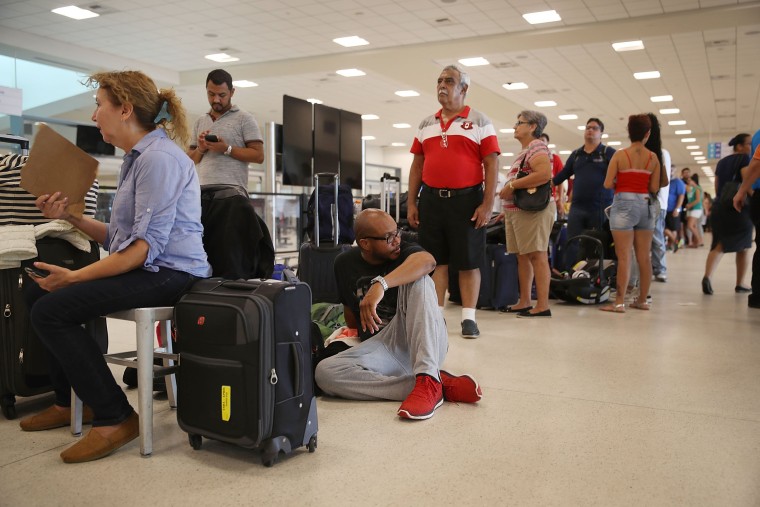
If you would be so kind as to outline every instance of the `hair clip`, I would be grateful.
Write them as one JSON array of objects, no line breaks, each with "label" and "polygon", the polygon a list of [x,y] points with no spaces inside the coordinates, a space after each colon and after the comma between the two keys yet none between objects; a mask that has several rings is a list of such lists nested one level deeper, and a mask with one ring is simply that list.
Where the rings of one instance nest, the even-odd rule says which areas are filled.
[{"label": "hair clip", "polygon": [[168,113],[168,101],[164,100],[160,110],[154,120],[154,124],[158,124],[165,119],[168,123],[172,120],[172,116]]}]

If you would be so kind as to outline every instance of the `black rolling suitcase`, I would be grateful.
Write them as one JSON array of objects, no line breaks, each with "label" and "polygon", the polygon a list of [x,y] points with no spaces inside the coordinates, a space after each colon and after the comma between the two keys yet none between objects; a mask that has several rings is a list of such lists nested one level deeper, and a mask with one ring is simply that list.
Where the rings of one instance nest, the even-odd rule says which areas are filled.
[{"label": "black rolling suitcase", "polygon": [[[91,242],[91,253],[79,250],[65,240],[57,238],[39,238],[36,243],[38,254],[37,258],[22,262],[22,267],[0,270],[0,307],[2,311],[2,319],[0,323],[0,403],[4,417],[11,419],[16,417],[15,396],[32,396],[52,391],[48,374],[48,353],[32,329],[24,293],[29,284],[35,284],[22,269],[37,260],[71,269],[78,269],[99,260],[99,248],[95,242]],[[107,331],[104,317],[87,323],[86,327],[96,339],[105,353],[107,349]]]},{"label": "black rolling suitcase", "polygon": [[[332,245],[320,245],[320,217],[315,217],[314,243],[306,242],[302,244],[299,251],[298,278],[310,286],[313,303],[340,303],[336,279],[334,271],[334,261],[339,254],[351,248],[349,244],[339,244],[340,231],[339,212],[337,204],[331,211],[333,228],[332,226],[333,241]],[[319,214],[319,178],[324,177],[334,178],[335,203],[339,203],[338,186],[338,173],[316,173],[314,177],[315,182],[314,203],[315,213]]]},{"label": "black rolling suitcase", "polygon": [[[481,280],[480,290],[477,305],[477,309],[501,309],[516,303],[519,299],[517,256],[506,252],[506,246],[502,244],[487,244],[483,262],[480,266]],[[449,270],[449,300],[457,304],[461,304],[458,271]]]},{"label": "black rolling suitcase", "polygon": [[189,434],[190,445],[195,449],[200,449],[204,437],[231,443],[246,448],[261,450],[262,464],[272,467],[281,451],[288,454],[295,448],[306,446],[310,452],[316,451],[318,426],[311,357],[310,318],[311,294],[307,284],[267,280],[227,281],[220,279],[200,280],[175,306],[175,321],[178,340],[181,344],[177,415],[180,427]]}]

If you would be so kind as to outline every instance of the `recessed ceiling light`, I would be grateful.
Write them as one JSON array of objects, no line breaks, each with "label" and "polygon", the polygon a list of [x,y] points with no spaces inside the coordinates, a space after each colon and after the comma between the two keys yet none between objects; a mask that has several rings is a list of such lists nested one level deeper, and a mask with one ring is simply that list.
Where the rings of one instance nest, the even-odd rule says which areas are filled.
[{"label": "recessed ceiling light", "polygon": [[613,43],[612,46],[615,51],[620,52],[640,50],[643,50],[644,48],[643,42],[640,40],[632,40],[634,41],[629,41]]},{"label": "recessed ceiling light", "polygon": [[459,63],[465,66],[471,67],[472,66],[480,66],[489,65],[490,63],[488,60],[482,57],[474,57],[470,58],[466,58],[458,60]]},{"label": "recessed ceiling light", "polygon": [[511,168],[511,166],[507,165],[503,166],[502,165],[502,169],[506,170],[510,170]]},{"label": "recessed ceiling light", "polygon": [[358,36],[349,36],[347,37],[342,37],[334,39],[333,38],[333,42],[345,47],[353,47],[357,46],[368,45],[369,43],[368,41]]},{"label": "recessed ceiling light", "polygon": [[550,10],[546,11],[543,11],[524,14],[522,16],[525,20],[531,24],[538,24],[551,22],[560,21],[561,19],[560,15],[554,10]]},{"label": "recessed ceiling light", "polygon": [[556,148],[556,145],[552,143],[553,144],[548,144],[547,147],[551,149]]},{"label": "recessed ceiling light", "polygon": [[348,69],[344,69],[338,70],[335,72],[339,75],[346,77],[357,77],[366,75],[366,73],[358,69],[352,68]]},{"label": "recessed ceiling light", "polygon": [[654,96],[650,97],[650,101],[653,102],[669,102],[673,100],[673,96],[671,95],[663,95],[661,96]]},{"label": "recessed ceiling light", "polygon": [[659,112],[663,115],[676,114],[680,113],[680,109],[676,108],[669,108],[665,109],[660,109]]},{"label": "recessed ceiling light", "polygon": [[502,133],[508,134],[509,133],[514,133],[516,129],[512,128],[503,128],[505,129],[500,129],[499,132]]},{"label": "recessed ceiling light", "polygon": [[506,83],[502,85],[504,89],[510,90],[514,90],[525,89],[529,88],[527,84],[523,82],[515,82],[511,83]]},{"label": "recessed ceiling light", "polygon": [[693,151],[689,153],[693,156],[700,156],[705,154],[701,151]]},{"label": "recessed ceiling light", "polygon": [[711,166],[702,166],[701,169],[707,173],[707,171],[711,172],[712,174],[712,170]]},{"label": "recessed ceiling light", "polygon": [[548,100],[546,101],[538,101],[534,102],[534,105],[538,107],[552,107],[557,105],[556,101]]},{"label": "recessed ceiling light", "polygon": [[361,115],[361,117],[362,120],[375,120],[379,119],[379,116],[374,114],[365,114]]},{"label": "recessed ceiling light", "polygon": [[691,146],[686,146],[686,149],[689,150],[694,150],[702,148],[698,145],[689,145]]},{"label": "recessed ceiling light", "polygon": [[238,61],[241,60],[237,57],[233,57],[225,53],[218,53],[214,54],[205,55],[204,59],[205,58],[216,62],[223,63]]},{"label": "recessed ceiling light", "polygon": [[86,19],[97,17],[100,15],[95,12],[75,6],[69,6],[53,9],[52,8],[52,12],[61,15],[77,20],[81,20]]},{"label": "recessed ceiling light", "polygon": [[676,130],[675,133],[677,135],[688,135],[692,133],[692,131],[690,130]]},{"label": "recessed ceiling light", "polygon": [[634,73],[634,78],[638,80],[640,80],[660,78],[660,74],[659,71],[647,71],[645,72],[640,72]]},{"label": "recessed ceiling light", "polygon": [[400,142],[395,142],[391,143],[391,146],[396,147],[401,147],[406,146],[406,143]]},{"label": "recessed ceiling light", "polygon": [[573,120],[578,119],[578,116],[574,114],[563,114],[565,115],[560,115],[557,117],[561,120]]},{"label": "recessed ceiling light", "polygon": [[375,136],[368,135],[360,137],[363,140],[374,140],[376,139]]},{"label": "recessed ceiling light", "polygon": [[621,142],[619,141],[609,141],[607,144],[610,146],[617,146],[621,145]]},{"label": "recessed ceiling light", "polygon": [[682,137],[681,142],[695,142],[696,140],[696,138],[683,138]]},{"label": "recessed ceiling light", "polygon": [[316,98],[307,98],[306,101],[311,103],[314,104],[323,104],[323,101]]},{"label": "recessed ceiling light", "polygon": [[411,128],[411,125],[407,123],[394,123],[392,126],[395,128],[402,129]]},{"label": "recessed ceiling light", "polygon": [[560,153],[558,154],[563,155],[569,155],[573,152],[570,150],[562,150],[558,152]]},{"label": "recessed ceiling light", "polygon": [[576,127],[578,128],[576,129],[583,131],[587,130],[585,125],[581,125]]},{"label": "recessed ceiling light", "polygon": [[[514,153],[510,152],[505,152],[507,153],[502,153],[503,156],[508,157],[513,157],[514,155]],[[508,169],[511,167],[507,167]]]},{"label": "recessed ceiling light", "polygon": [[415,97],[420,95],[419,93],[413,90],[401,90],[395,92],[396,95],[402,97]]},{"label": "recessed ceiling light", "polygon": [[606,139],[609,138],[609,134],[602,134],[602,139]]},{"label": "recessed ceiling light", "polygon": [[255,87],[260,86],[256,83],[248,80],[237,80],[232,82],[234,88],[235,87],[245,88],[250,87]]},{"label": "recessed ceiling light", "polygon": [[674,120],[672,121],[668,121],[668,125],[674,126],[685,125],[687,121],[683,120]]}]

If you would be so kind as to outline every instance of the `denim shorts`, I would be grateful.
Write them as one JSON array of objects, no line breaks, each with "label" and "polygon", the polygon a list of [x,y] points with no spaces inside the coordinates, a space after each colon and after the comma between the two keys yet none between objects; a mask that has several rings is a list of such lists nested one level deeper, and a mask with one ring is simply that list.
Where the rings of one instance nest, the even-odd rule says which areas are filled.
[{"label": "denim shorts", "polygon": [[610,230],[653,230],[655,225],[656,220],[659,215],[659,203],[655,200],[651,199],[648,194],[623,192],[615,194],[610,212]]}]

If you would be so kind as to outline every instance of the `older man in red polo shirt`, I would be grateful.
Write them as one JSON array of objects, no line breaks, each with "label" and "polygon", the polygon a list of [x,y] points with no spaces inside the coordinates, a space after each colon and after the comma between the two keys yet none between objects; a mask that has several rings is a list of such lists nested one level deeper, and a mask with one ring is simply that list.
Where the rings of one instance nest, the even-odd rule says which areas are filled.
[{"label": "older man in red polo shirt", "polygon": [[464,105],[470,81],[469,76],[455,65],[444,67],[437,81],[437,96],[442,109],[422,121],[411,150],[414,155],[409,178],[409,196],[419,195],[419,205],[411,198],[408,204],[408,220],[412,226],[418,228],[420,244],[435,257],[437,266],[433,274],[439,305],[442,309],[448,284],[448,267],[459,270],[459,281],[462,300],[462,337],[475,338],[479,336],[475,313],[480,286],[480,265],[485,249],[485,227],[490,220],[497,180],[499,147],[494,127],[486,116]]}]

